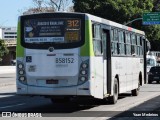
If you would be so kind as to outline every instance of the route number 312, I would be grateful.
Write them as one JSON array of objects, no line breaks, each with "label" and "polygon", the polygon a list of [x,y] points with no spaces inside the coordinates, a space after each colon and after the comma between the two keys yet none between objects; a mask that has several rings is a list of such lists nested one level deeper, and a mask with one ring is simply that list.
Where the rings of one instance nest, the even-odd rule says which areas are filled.
[{"label": "route number 312", "polygon": [[79,20],[68,20],[67,23],[67,27],[79,27]]}]

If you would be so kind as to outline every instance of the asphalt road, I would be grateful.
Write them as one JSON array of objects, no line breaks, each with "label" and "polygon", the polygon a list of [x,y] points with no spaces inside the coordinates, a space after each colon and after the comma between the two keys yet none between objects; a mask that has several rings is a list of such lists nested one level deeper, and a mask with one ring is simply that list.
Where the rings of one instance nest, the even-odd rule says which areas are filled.
[{"label": "asphalt road", "polygon": [[[137,112],[155,112],[160,111],[160,84],[152,83],[154,84],[149,84],[142,86],[140,92],[139,96],[135,97],[131,96],[130,92],[120,95],[118,102],[114,105],[111,105],[101,100],[89,99],[82,99],[78,101],[74,100],[72,102],[68,103],[52,103],[49,98],[37,97],[20,96],[16,95],[15,74],[2,74],[4,75],[0,75],[0,113],[3,112],[21,112],[26,113],[24,112],[31,113],[42,113],[43,118],[45,116],[58,117],[60,120],[60,117],[67,117],[67,119],[71,119],[71,117],[75,117],[75,119],[83,119],[79,117],[88,117],[85,119],[107,119],[105,118],[116,119],[112,116],[115,116],[122,112],[125,114],[121,114],[119,115],[124,116],[126,117],[130,115],[134,117],[133,113]],[[158,117],[154,117],[155,120]],[[160,117],[160,114],[157,115]],[[122,118],[117,118],[120,119]]]}]

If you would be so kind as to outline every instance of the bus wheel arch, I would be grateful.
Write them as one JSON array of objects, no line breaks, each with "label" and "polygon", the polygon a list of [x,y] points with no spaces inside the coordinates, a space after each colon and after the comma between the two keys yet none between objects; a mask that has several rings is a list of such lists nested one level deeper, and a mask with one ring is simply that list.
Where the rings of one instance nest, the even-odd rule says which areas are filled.
[{"label": "bus wheel arch", "polygon": [[113,92],[113,96],[109,96],[108,99],[110,104],[114,104],[117,103],[119,91],[119,80],[117,74],[116,77],[114,79]]},{"label": "bus wheel arch", "polygon": [[141,87],[143,83],[142,82],[142,73],[140,71],[138,79],[138,88],[137,88],[133,90],[131,90],[132,97],[133,96],[138,96],[139,95],[140,87],[140,85]]},{"label": "bus wheel arch", "polygon": [[119,92],[120,88],[119,84],[120,86],[119,81],[119,76],[117,75],[114,77],[117,79],[118,85],[118,94]]},{"label": "bus wheel arch", "polygon": [[143,85],[142,76],[142,72],[140,72],[139,75],[139,82],[141,86]]}]

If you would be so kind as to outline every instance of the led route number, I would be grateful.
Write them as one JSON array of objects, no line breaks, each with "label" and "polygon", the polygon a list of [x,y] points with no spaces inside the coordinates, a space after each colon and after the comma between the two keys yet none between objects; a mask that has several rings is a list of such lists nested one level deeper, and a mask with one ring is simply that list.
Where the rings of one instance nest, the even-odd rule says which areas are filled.
[{"label": "led route number", "polygon": [[56,63],[74,63],[74,58],[56,58]]},{"label": "led route number", "polygon": [[80,25],[80,21],[78,20],[67,20],[67,27],[79,27]]}]

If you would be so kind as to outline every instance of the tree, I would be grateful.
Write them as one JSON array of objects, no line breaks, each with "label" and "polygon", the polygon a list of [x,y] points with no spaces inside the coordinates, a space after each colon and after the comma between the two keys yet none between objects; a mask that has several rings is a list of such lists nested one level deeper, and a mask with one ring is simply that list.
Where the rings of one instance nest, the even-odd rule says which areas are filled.
[{"label": "tree", "polygon": [[9,53],[9,49],[8,51],[6,44],[5,46],[4,40],[0,39],[0,61],[2,61],[2,58],[4,55]]},{"label": "tree", "polygon": [[73,0],[74,6],[75,11],[78,12],[86,12],[95,15],[111,20],[122,24],[127,23],[127,22],[132,20],[138,17],[141,17],[143,12],[146,11],[151,11],[153,7],[152,0],[145,0],[145,3],[144,0]]},{"label": "tree", "polygon": [[152,11],[156,12],[160,11],[160,0],[154,0],[153,2],[154,6]]},{"label": "tree", "polygon": [[70,6],[72,1],[70,0],[50,0],[49,5],[50,3],[51,7],[55,8],[55,11],[68,11],[69,10],[69,6]]},{"label": "tree", "polygon": [[34,4],[34,8],[29,8],[33,10],[32,11],[34,10],[34,14],[35,12],[38,13],[43,12],[47,12],[52,10],[52,12],[59,11],[69,11],[71,10],[72,0],[32,0]]},{"label": "tree", "polygon": [[[147,35],[147,38],[151,41],[151,45],[156,47],[152,47],[152,50],[160,50],[160,47],[157,46],[160,46],[160,25],[150,25],[148,26],[144,26],[143,25],[142,30],[144,30]],[[153,0],[153,5],[152,12],[156,12],[160,11],[160,0]]]},{"label": "tree", "polygon": [[[127,23],[137,18],[142,18],[143,11],[144,12],[149,12],[154,11],[152,12],[159,11],[160,9],[160,1],[158,0],[73,0],[74,5],[74,9],[76,12],[80,12],[89,13],[106,19],[117,22],[123,24]],[[146,26],[142,25],[142,20],[137,20],[139,21],[135,21],[129,24],[128,25],[128,26],[145,31],[146,35],[149,40],[159,40],[160,42],[160,25],[154,25]]]}]

